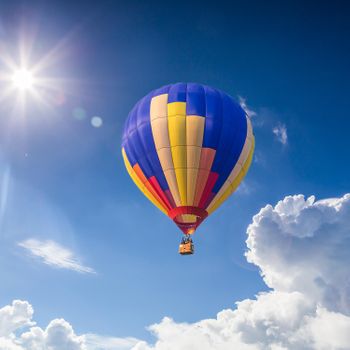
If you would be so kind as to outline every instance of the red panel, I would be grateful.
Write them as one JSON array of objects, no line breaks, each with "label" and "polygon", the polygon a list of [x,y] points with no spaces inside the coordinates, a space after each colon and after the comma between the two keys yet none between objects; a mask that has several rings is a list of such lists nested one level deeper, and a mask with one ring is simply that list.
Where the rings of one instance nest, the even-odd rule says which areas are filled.
[{"label": "red panel", "polygon": [[171,209],[169,205],[169,208],[166,203],[157,192],[154,185],[150,183],[150,181],[146,178],[141,169],[138,163],[136,163],[133,167],[134,170],[136,174],[140,180],[151,193],[156,201],[158,201],[160,205],[164,207],[165,211],[166,209],[170,210]]},{"label": "red panel", "polygon": [[158,195],[162,200],[165,204],[168,209],[171,210],[172,208],[172,207],[167,197],[161,188],[155,176],[153,176],[149,178],[149,181],[154,189]]},{"label": "red panel", "polygon": [[165,190],[164,192],[170,203],[172,208],[175,208],[176,206],[175,202],[171,193],[170,190]]},{"label": "red panel", "polygon": [[211,192],[208,197],[205,204],[204,203],[204,208],[207,208],[212,201],[216,195],[216,193],[212,192]]},{"label": "red panel", "polygon": [[179,206],[181,207],[177,207],[171,210],[168,214],[170,218],[175,219],[176,217],[177,216],[183,214],[192,214],[197,216],[200,218],[206,218],[208,215],[207,211],[201,208],[190,206]]},{"label": "red panel", "polygon": [[219,174],[214,172],[211,172],[208,177],[208,179],[205,188],[204,188],[202,196],[198,206],[201,208],[205,208],[205,205],[215,184],[219,176]]},{"label": "red panel", "polygon": [[[168,213],[169,217],[171,217],[177,226],[186,234],[193,234],[197,228],[208,215],[207,211],[203,209],[197,207],[191,206],[181,206],[173,209]],[[177,219],[181,214],[191,214],[197,216],[197,219],[195,223],[184,223]]]}]

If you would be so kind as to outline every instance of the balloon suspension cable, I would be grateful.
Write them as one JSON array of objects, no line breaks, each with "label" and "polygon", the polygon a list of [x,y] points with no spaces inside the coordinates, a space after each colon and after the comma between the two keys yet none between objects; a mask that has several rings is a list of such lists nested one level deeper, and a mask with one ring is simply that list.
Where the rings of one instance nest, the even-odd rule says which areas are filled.
[{"label": "balloon suspension cable", "polygon": [[192,243],[192,238],[190,234],[184,234],[182,238],[181,243],[184,243],[182,244],[190,242]]}]

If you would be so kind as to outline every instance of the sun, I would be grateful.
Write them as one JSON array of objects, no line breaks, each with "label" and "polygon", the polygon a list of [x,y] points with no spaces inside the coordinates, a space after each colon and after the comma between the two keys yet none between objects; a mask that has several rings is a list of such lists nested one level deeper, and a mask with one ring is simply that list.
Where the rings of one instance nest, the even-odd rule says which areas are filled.
[{"label": "sun", "polygon": [[31,71],[24,68],[22,68],[17,70],[13,73],[12,80],[14,87],[21,90],[29,90],[33,88],[35,79],[34,78],[33,74]]},{"label": "sun", "polygon": [[62,51],[64,51],[68,42],[64,38],[60,41],[51,49],[43,55],[39,56],[33,50],[34,38],[26,38],[22,33],[23,37],[20,38],[17,49],[18,53],[17,57],[13,57],[11,53],[14,51],[14,48],[0,42],[0,106],[3,106],[2,102],[11,99],[6,106],[16,111],[16,115],[25,115],[28,110],[32,107],[41,109],[46,108],[53,109],[58,105],[65,103],[65,98],[67,94],[76,93],[76,87],[71,85],[72,79],[67,79],[56,75],[57,70],[56,65],[61,58]]}]

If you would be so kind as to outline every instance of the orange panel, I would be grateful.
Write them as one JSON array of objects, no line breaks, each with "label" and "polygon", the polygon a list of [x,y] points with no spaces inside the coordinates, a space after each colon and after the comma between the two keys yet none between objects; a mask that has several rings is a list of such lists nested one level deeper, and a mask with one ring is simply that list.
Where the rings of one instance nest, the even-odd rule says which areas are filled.
[{"label": "orange panel", "polygon": [[135,164],[133,167],[134,170],[138,177],[141,181],[144,184],[148,181],[139,165],[140,164]]},{"label": "orange panel", "polygon": [[167,206],[162,199],[157,193],[151,184],[147,179],[143,173],[142,170],[138,164],[135,164],[133,168],[136,174],[141,181],[145,186],[152,194],[157,200],[159,202],[166,208],[167,208]]},{"label": "orange panel", "polygon": [[201,152],[200,169],[204,169],[211,170],[211,168],[214,158],[215,158],[216,150],[209,148],[202,148]]},{"label": "orange panel", "polygon": [[192,206],[194,203],[195,194],[197,181],[198,175],[198,169],[188,168],[187,171],[187,205]]},{"label": "orange panel", "polygon": [[199,169],[197,179],[196,189],[195,194],[193,206],[198,206],[204,190],[210,171],[210,170],[203,169]]}]

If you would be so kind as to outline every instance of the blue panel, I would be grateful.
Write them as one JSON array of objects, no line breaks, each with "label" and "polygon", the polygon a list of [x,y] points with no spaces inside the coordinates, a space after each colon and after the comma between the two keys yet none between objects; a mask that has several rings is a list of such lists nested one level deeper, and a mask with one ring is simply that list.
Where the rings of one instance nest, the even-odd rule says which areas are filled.
[{"label": "blue panel", "polygon": [[129,142],[130,148],[133,152],[135,158],[140,167],[147,178],[152,177],[153,173],[152,169],[146,157],[140,138],[139,138],[137,130],[136,130],[129,135]]},{"label": "blue panel", "polygon": [[150,106],[151,100],[153,96],[153,92],[151,92],[140,100],[137,111],[137,119],[136,117],[137,123],[137,128],[140,128],[141,125],[146,123],[150,123]]},{"label": "blue panel", "polygon": [[147,179],[148,179],[153,176],[154,176],[154,173],[152,168],[146,156],[147,155],[141,156],[143,157],[138,158],[138,163],[144,174]]},{"label": "blue panel", "polygon": [[187,84],[183,83],[176,83],[178,84],[171,85],[171,86],[168,93],[168,103],[175,102],[186,102],[186,96]]},{"label": "blue panel", "polygon": [[132,167],[137,163],[137,161],[134,155],[134,153],[130,146],[130,141],[126,141],[123,147],[124,147],[125,152],[130,163]]},{"label": "blue panel", "polygon": [[164,94],[168,94],[169,90],[171,87],[171,85],[167,85],[165,86],[164,86],[160,88],[153,91],[153,96],[158,96]]},{"label": "blue panel", "polygon": [[213,193],[217,193],[227,179],[238,160],[245,142],[247,134],[247,121],[245,113],[243,109],[226,94],[223,97],[223,112],[225,123],[224,130],[227,124],[228,134],[227,134],[225,129],[221,135],[219,148],[221,152],[217,152],[213,166],[213,170],[219,173],[219,177],[213,189]]},{"label": "blue panel", "polygon": [[132,144],[132,147],[135,153],[135,158],[138,160],[146,154],[142,144],[141,139],[139,136],[137,129],[136,129],[129,134],[129,139]]},{"label": "blue panel", "polygon": [[[153,173],[149,163],[146,158],[146,153],[144,149],[140,138],[138,132],[137,128],[137,124],[138,110],[142,100],[140,100],[135,106],[132,110],[129,115],[128,132],[128,149],[131,154],[131,158],[138,163],[142,170],[144,174],[147,178],[152,177]],[[136,164],[131,164],[134,165]]]},{"label": "blue panel", "polygon": [[136,120],[137,114],[137,112],[139,105],[141,101],[138,101],[136,105],[133,108],[129,114],[128,118],[129,118],[128,130],[127,131],[128,135],[137,128],[137,123],[136,125],[137,119]]},{"label": "blue panel", "polygon": [[205,92],[206,112],[204,133],[203,142],[203,147],[217,149],[219,143],[222,126],[223,121],[222,102],[220,93],[216,90],[206,86],[204,88]]},{"label": "blue panel", "polygon": [[125,147],[125,143],[127,142],[128,138],[128,134],[129,120],[131,119],[127,118],[127,120],[125,122],[123,131],[122,140],[122,147]]},{"label": "blue panel", "polygon": [[129,114],[128,118],[125,124],[123,138],[123,142],[122,144],[125,150],[127,156],[132,167],[133,166],[137,163],[137,160],[134,149],[133,147],[131,138],[129,136],[131,128],[131,119],[132,121],[131,115],[135,113],[135,109],[138,105],[139,101],[133,108]]},{"label": "blue panel", "polygon": [[226,109],[226,104],[224,100],[226,99],[224,94],[220,92],[222,103],[222,123],[220,137],[219,142],[217,147],[214,161],[212,166],[212,170],[220,175],[220,171],[221,171],[224,163],[226,154],[230,146],[232,139],[236,136],[232,133],[233,130],[230,118],[231,116],[230,110]]},{"label": "blue panel", "polygon": [[152,165],[152,167],[154,170],[156,179],[157,179],[162,190],[164,191],[169,189],[169,187],[163,172],[163,170],[159,161],[158,154],[153,152],[146,155],[149,161]]},{"label": "blue panel", "polygon": [[122,140],[123,144],[128,138],[129,133],[131,129],[131,123],[130,125],[131,117],[131,116],[134,112],[135,114],[135,109],[137,108],[140,101],[137,102],[137,103],[132,109],[129,113],[128,117],[125,123],[123,134]]},{"label": "blue panel", "polygon": [[186,108],[186,115],[194,115],[205,116],[206,109],[205,92],[203,86],[199,84],[192,83],[188,83],[187,86]]},{"label": "blue panel", "polygon": [[155,152],[155,148],[154,143],[152,131],[150,123],[145,123],[138,128],[138,134],[139,138],[141,141],[144,151],[145,154],[149,154],[151,152]]}]

